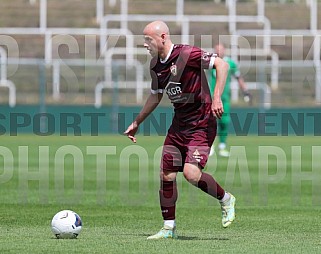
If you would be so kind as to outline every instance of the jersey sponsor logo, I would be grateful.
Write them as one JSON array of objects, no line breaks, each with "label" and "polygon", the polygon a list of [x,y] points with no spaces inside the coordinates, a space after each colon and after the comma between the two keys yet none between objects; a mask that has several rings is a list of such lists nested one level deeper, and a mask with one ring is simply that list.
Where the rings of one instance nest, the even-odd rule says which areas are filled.
[{"label": "jersey sponsor logo", "polygon": [[182,93],[181,88],[178,86],[171,86],[173,87],[169,87],[166,89],[166,93],[169,95],[167,96],[174,96],[178,95]]},{"label": "jersey sponsor logo", "polygon": [[[174,82],[170,81],[166,86],[164,90],[166,90],[165,91],[172,103],[186,103],[189,99],[190,95],[182,92],[181,83]],[[192,102],[191,100],[190,102]]]},{"label": "jersey sponsor logo", "polygon": [[181,86],[180,88],[181,83],[173,82],[171,81],[166,85],[165,90],[169,98],[171,99],[171,97],[181,95],[182,93]]},{"label": "jersey sponsor logo", "polygon": [[183,95],[181,87],[181,83],[174,82],[170,81],[165,88],[165,91],[172,103],[181,103],[187,100],[187,97],[185,96],[181,96]]}]

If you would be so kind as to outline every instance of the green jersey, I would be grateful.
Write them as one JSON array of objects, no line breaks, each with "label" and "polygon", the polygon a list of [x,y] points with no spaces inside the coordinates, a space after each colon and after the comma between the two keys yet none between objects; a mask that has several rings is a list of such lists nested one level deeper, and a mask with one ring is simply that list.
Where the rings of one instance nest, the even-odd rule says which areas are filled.
[{"label": "green jersey", "polygon": [[[231,76],[233,76],[236,78],[240,77],[240,72],[237,65],[235,61],[234,61],[229,57],[224,57],[223,60],[229,64],[229,69],[228,73],[224,90],[221,97],[222,99],[223,100],[228,101],[230,100],[231,92],[230,83],[231,85]],[[216,82],[216,70],[214,69],[210,71],[209,84],[211,95],[213,95]]]}]

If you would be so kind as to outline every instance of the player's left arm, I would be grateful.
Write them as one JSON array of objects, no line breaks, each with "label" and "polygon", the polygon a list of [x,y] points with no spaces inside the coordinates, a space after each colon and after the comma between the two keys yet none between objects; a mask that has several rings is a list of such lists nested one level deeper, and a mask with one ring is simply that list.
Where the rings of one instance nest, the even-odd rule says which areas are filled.
[{"label": "player's left arm", "polygon": [[224,90],[225,85],[228,72],[229,68],[229,65],[222,59],[218,57],[215,57],[214,61],[213,66],[216,70],[216,81],[213,98],[212,105],[212,110],[215,116],[220,119],[222,116],[224,112],[221,96]]},{"label": "player's left arm", "polygon": [[224,90],[225,85],[228,72],[229,66],[223,59],[212,53],[206,52],[196,47],[190,47],[186,49],[184,56],[188,56],[184,59],[188,65],[195,68],[206,69],[211,69],[216,68],[216,81],[215,86],[212,103],[212,111],[215,116],[220,119],[222,116],[224,111],[221,96]]}]

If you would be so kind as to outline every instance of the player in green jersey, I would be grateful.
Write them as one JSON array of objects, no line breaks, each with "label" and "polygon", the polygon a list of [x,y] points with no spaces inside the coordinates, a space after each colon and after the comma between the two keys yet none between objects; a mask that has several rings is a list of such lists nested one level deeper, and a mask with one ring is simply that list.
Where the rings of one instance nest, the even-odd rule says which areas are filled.
[{"label": "player in green jersey", "polygon": [[[245,82],[240,73],[237,63],[227,56],[225,56],[225,47],[221,44],[215,45],[215,52],[218,56],[226,61],[229,65],[229,69],[224,90],[222,94],[221,99],[223,104],[224,112],[221,119],[217,119],[218,121],[218,132],[219,140],[218,151],[218,155],[224,157],[229,157],[229,152],[227,148],[226,142],[228,134],[228,129],[230,121],[230,111],[231,89],[230,85],[232,76],[236,78],[238,82],[240,88],[243,93],[245,102],[250,102],[252,97],[250,93],[247,91]],[[216,73],[214,69],[210,73],[209,81],[211,94],[213,95],[214,90],[216,81]],[[210,156],[215,152],[213,146],[211,149]]]}]

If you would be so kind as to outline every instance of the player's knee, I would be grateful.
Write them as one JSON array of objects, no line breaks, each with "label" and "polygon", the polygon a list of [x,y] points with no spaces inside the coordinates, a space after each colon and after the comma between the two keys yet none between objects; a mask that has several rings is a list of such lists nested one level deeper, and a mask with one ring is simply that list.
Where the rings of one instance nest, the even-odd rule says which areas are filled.
[{"label": "player's knee", "polygon": [[175,172],[170,171],[166,170],[160,170],[160,179],[163,181],[174,181],[176,178],[177,173]]},{"label": "player's knee", "polygon": [[184,170],[183,174],[186,180],[189,182],[194,185],[198,185],[197,184],[201,176],[201,172],[196,171]]}]

